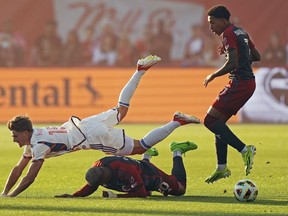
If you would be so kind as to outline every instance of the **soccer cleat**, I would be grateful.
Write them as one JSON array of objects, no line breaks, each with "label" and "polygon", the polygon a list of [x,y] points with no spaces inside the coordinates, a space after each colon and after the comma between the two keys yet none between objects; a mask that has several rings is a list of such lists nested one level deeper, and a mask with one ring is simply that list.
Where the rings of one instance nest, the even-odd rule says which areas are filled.
[{"label": "soccer cleat", "polygon": [[205,182],[209,184],[209,183],[213,183],[215,181],[220,180],[218,179],[229,177],[231,175],[231,171],[229,170],[227,166],[222,170],[221,171],[216,169],[212,175],[205,179]]},{"label": "soccer cleat", "polygon": [[194,143],[189,141],[183,142],[177,142],[173,141],[170,145],[170,149],[173,153],[175,151],[179,151],[183,154],[188,151],[197,149],[199,147]]},{"label": "soccer cleat", "polygon": [[245,166],[245,170],[246,176],[250,174],[250,169],[251,171],[254,160],[254,156],[256,153],[256,147],[252,145],[248,145],[247,147],[247,151],[246,152],[242,154],[242,156]]},{"label": "soccer cleat", "polygon": [[178,122],[182,125],[184,125],[192,123],[199,124],[201,122],[200,119],[196,118],[198,117],[193,116],[189,116],[180,112],[176,112],[173,117],[173,121],[177,121]]},{"label": "soccer cleat", "polygon": [[147,57],[143,59],[139,59],[137,63],[137,70],[140,71],[146,71],[151,67],[160,61],[161,61],[161,58],[155,55],[153,56],[154,55],[151,55],[147,56]]},{"label": "soccer cleat", "polygon": [[153,148],[148,149],[144,154],[149,155],[152,157],[153,156],[158,156],[159,154],[159,153],[157,149],[152,147]]}]

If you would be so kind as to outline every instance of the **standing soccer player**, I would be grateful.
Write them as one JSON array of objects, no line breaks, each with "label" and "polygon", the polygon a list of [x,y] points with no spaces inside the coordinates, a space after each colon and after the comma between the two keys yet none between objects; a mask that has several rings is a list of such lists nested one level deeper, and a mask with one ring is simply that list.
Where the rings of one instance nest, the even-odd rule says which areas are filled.
[{"label": "standing soccer player", "polygon": [[219,69],[205,78],[204,82],[204,86],[207,87],[209,83],[218,77],[229,73],[229,82],[219,94],[208,110],[204,120],[204,124],[209,130],[215,134],[215,139],[217,159],[217,167],[213,174],[206,179],[205,182],[210,183],[229,176],[231,175],[231,171],[227,168],[227,147],[230,145],[242,154],[245,165],[245,173],[248,175],[253,164],[254,155],[256,151],[255,145],[247,145],[240,140],[229,128],[226,123],[231,117],[231,116],[236,114],[239,110],[249,99],[253,95],[256,85],[254,76],[251,65],[253,61],[259,61],[261,57],[260,54],[246,32],[241,28],[234,25],[230,22],[230,13],[225,6],[216,6],[208,10],[207,14],[210,27],[210,30],[215,34],[221,36],[223,46],[218,49],[218,54],[225,54],[226,60],[225,64]]}]

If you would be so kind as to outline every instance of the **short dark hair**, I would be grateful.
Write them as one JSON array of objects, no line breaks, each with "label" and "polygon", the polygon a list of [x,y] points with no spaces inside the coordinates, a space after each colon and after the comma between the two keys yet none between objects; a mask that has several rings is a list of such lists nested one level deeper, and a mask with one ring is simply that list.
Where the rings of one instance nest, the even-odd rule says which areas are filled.
[{"label": "short dark hair", "polygon": [[211,8],[207,11],[207,15],[210,16],[212,16],[216,18],[223,18],[227,20],[229,20],[231,15],[229,11],[225,6],[219,5],[217,6],[215,6]]},{"label": "short dark hair", "polygon": [[89,169],[86,173],[85,178],[87,182],[90,186],[94,186],[95,187],[99,186],[103,176],[103,172],[102,167],[93,167]]},{"label": "short dark hair", "polygon": [[20,132],[27,131],[32,132],[33,130],[33,126],[31,121],[27,115],[19,115],[14,117],[7,122],[7,126],[10,131],[14,130],[15,131]]}]

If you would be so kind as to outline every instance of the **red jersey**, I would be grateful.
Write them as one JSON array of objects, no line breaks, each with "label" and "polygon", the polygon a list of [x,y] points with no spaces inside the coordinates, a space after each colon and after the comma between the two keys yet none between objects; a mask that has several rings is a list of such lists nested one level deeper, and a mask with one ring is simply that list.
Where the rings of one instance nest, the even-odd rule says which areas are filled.
[{"label": "red jersey", "polygon": [[[150,162],[142,160],[136,160],[131,158],[120,156],[109,156],[101,159],[93,164],[93,167],[108,167],[112,172],[112,176],[111,180],[102,185],[103,187],[114,190],[122,192],[126,192],[126,194],[118,194],[118,197],[147,197],[151,191],[157,191],[165,195],[165,196],[169,194],[174,195],[178,195],[179,188],[177,180],[175,176],[166,174]],[[90,186],[87,184],[81,189],[72,195],[74,196],[83,197],[91,194],[99,188],[97,187]]]},{"label": "red jersey", "polygon": [[255,47],[254,43],[253,43],[249,37],[249,36],[242,28],[235,26],[232,23],[231,25],[227,27],[224,31],[222,35],[222,41],[223,47],[225,52],[228,52],[229,49],[236,49],[238,56],[238,67],[234,70],[230,72],[230,78],[238,78],[246,80],[253,79],[254,79],[254,76],[251,65],[252,64],[250,50]]}]

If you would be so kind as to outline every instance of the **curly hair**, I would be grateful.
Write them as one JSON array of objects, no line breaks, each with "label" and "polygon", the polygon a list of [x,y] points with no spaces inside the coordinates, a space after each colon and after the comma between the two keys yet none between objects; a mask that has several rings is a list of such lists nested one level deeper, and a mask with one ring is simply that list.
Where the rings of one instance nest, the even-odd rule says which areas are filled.
[{"label": "curly hair", "polygon": [[19,115],[14,117],[7,122],[7,126],[10,131],[14,130],[15,131],[20,132],[25,131],[29,131],[29,132],[33,131],[33,126],[31,121],[27,115]]},{"label": "curly hair", "polygon": [[213,17],[221,19],[222,18],[228,20],[229,20],[231,15],[229,11],[225,6],[219,5],[217,6],[215,6],[211,8],[207,11],[207,15],[209,16],[213,16]]}]

